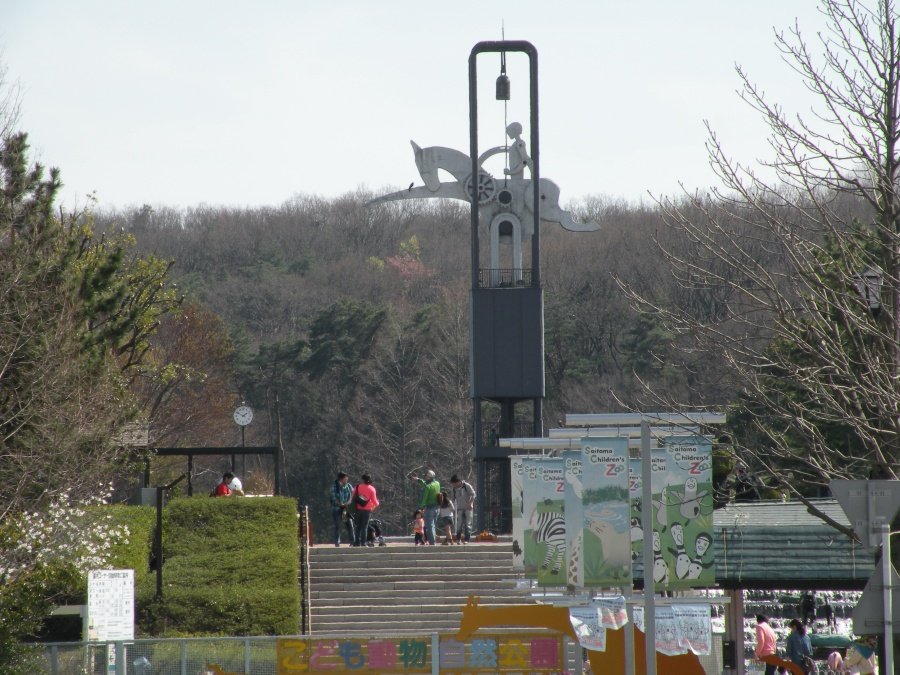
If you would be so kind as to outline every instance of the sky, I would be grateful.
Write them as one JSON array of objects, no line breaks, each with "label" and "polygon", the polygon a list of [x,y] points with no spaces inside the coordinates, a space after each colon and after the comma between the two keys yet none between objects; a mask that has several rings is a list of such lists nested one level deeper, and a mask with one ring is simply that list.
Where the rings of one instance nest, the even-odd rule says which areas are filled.
[{"label": "sky", "polygon": [[[823,24],[814,0],[701,0],[624,2],[615,0],[534,0],[435,2],[401,2],[393,0],[155,0],[151,2],[95,0],[0,0],[0,62],[21,93],[20,129],[26,130],[39,161],[62,169],[64,204],[74,208],[94,193],[100,207],[225,205],[276,206],[300,194],[332,198],[364,189],[378,193],[420,182],[409,141],[469,151],[468,57],[474,44],[488,40],[528,40],[538,51],[538,89],[541,175],[559,184],[563,204],[595,195],[634,203],[718,184],[705,151],[708,121],[733,157],[749,163],[767,154],[766,131],[758,116],[740,97],[736,63],[788,110],[809,111],[811,101],[774,46],[774,31],[790,28],[796,19],[811,39]],[[506,106],[494,99],[493,87],[500,68],[499,54],[478,57],[480,151],[505,144],[505,123],[522,121],[528,134],[529,107],[527,57],[519,53],[506,56],[513,97]]]}]

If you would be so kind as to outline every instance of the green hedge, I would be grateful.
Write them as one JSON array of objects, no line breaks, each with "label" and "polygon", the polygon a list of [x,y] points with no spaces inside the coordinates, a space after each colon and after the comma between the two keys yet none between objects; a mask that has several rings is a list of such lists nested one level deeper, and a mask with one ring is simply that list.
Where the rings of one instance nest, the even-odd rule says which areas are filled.
[{"label": "green hedge", "polygon": [[111,569],[133,569],[135,573],[135,584],[137,588],[151,573],[149,565],[152,551],[156,514],[154,507],[146,506],[133,506],[115,505],[104,507],[91,507],[97,510],[111,515],[111,522],[116,525],[126,525],[129,530],[128,542],[124,544],[115,544],[112,550]]},{"label": "green hedge", "polygon": [[152,573],[138,588],[138,626],[140,634],[176,636],[296,634],[299,630],[299,605],[297,527],[296,503],[289,498],[249,498],[211,499],[205,496],[174,500],[165,508],[164,534],[163,601],[155,602],[156,576]]}]

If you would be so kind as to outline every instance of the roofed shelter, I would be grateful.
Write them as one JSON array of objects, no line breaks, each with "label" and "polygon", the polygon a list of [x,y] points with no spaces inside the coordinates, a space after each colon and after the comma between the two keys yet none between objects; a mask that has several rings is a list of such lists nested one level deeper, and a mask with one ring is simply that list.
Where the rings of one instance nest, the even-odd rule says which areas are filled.
[{"label": "roofed shelter", "polygon": [[[746,589],[769,590],[785,589],[862,590],[876,568],[873,555],[866,553],[859,543],[839,532],[811,513],[802,502],[762,501],[730,504],[713,512],[714,525],[717,585],[731,598],[726,610],[726,639],[735,641],[736,668],[729,672],[743,675],[744,634],[743,630],[744,606],[742,590]],[[812,500],[814,506],[836,522],[849,527],[850,523],[837,501],[832,499]]]}]

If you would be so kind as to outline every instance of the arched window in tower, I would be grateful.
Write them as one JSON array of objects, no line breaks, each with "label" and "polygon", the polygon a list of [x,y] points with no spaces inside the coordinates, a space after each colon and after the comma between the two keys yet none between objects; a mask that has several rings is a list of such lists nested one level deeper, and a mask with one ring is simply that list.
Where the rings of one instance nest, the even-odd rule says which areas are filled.
[{"label": "arched window in tower", "polygon": [[491,287],[498,287],[522,285],[522,240],[521,235],[522,227],[518,217],[511,213],[499,213],[492,221],[490,230],[491,238]]}]

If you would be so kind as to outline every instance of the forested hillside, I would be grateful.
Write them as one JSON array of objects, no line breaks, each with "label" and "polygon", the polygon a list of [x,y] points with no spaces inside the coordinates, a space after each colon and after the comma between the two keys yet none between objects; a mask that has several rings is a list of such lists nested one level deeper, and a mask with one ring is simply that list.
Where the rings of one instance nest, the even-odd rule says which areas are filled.
[{"label": "forested hillside", "polygon": [[[186,295],[193,321],[177,330],[180,340],[205,356],[201,371],[222,381],[215,391],[226,391],[233,381],[232,399],[219,404],[215,421],[199,402],[163,402],[150,414],[155,443],[164,445],[234,443],[237,436],[227,408],[236,399],[246,400],[258,413],[247,433],[247,444],[276,444],[279,432],[284,446],[288,491],[311,505],[320,522],[327,522],[326,491],[336,471],[371,472],[383,498],[382,516],[395,532],[407,522],[415,496],[403,476],[422,466],[434,467],[445,480],[452,472],[472,476],[468,358],[469,208],[452,202],[408,203],[364,207],[371,194],[358,192],[332,200],[300,196],[278,207],[244,210],[203,206],[182,211],[160,207],[97,214],[100,228],[123,227],[136,237],[138,249],[175,262],[171,274]],[[630,308],[622,284],[668,303],[682,304],[698,316],[720,313],[729,300],[716,289],[685,294],[664,261],[656,242],[685,249],[661,220],[659,210],[590,199],[575,210],[602,223],[600,232],[577,234],[546,226],[542,233],[542,270],[545,293],[546,380],[545,427],[553,427],[565,412],[614,411],[653,404],[647,390],[663,391],[686,404],[725,404],[733,397],[722,364],[704,358],[690,364],[676,349],[678,339],[647,315]],[[171,331],[163,327],[158,340],[172,342]],[[209,390],[206,382],[191,385],[198,393]],[[190,410],[194,425],[180,419]]]}]

